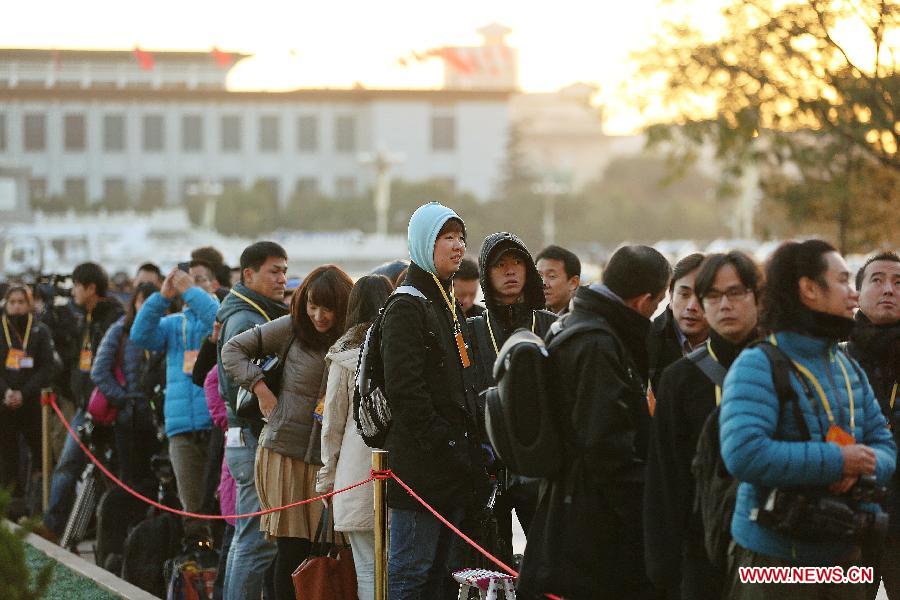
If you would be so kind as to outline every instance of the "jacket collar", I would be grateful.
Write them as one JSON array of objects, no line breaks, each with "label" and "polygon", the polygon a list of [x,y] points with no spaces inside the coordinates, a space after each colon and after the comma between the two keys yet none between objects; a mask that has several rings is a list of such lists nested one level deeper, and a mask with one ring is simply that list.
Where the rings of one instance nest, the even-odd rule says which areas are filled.
[{"label": "jacket collar", "polygon": [[819,359],[831,352],[836,348],[837,342],[828,339],[815,337],[798,332],[786,330],[774,333],[779,346],[790,354],[807,359]]},{"label": "jacket collar", "polygon": [[[413,286],[421,292],[430,300],[442,306],[445,304],[443,296],[433,275],[420,267],[416,263],[411,262],[405,278],[403,284]],[[450,294],[450,282],[442,282],[442,286],[446,294]],[[458,309],[458,315],[462,315],[461,309]]]},{"label": "jacket collar", "polygon": [[710,328],[709,337],[709,342],[714,352],[719,363],[727,369],[728,369],[740,353],[748,344],[756,338],[755,332],[750,335],[747,339],[738,344],[733,344],[726,340]]}]

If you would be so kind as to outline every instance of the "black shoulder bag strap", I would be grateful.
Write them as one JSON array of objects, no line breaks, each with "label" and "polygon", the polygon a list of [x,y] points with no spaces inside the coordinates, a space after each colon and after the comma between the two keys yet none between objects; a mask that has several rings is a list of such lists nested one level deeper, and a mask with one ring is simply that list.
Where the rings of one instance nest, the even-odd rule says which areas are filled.
[{"label": "black shoulder bag strap", "polygon": [[710,355],[708,348],[705,344],[689,353],[687,357],[714,385],[722,387],[727,373],[727,369]]},{"label": "black shoulder bag strap", "polygon": [[807,423],[800,407],[800,400],[798,396],[790,382],[790,373],[794,371],[809,398],[812,393],[805,379],[796,369],[791,359],[781,349],[767,341],[761,341],[756,344],[766,355],[772,366],[772,377],[780,407],[789,402],[791,403],[794,416],[801,434],[807,441],[812,439]]}]

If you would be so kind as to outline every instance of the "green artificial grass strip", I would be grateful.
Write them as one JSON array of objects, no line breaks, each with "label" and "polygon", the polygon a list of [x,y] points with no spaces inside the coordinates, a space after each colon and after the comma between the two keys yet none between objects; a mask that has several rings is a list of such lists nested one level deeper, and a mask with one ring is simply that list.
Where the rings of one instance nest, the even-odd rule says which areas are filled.
[{"label": "green artificial grass strip", "polygon": [[[61,564],[57,563],[54,568],[52,580],[46,594],[43,598],[47,600],[118,600],[121,598],[100,587],[93,581],[73,571]],[[56,562],[43,553],[26,543],[25,545],[26,561],[31,574],[37,573],[47,562]]]}]

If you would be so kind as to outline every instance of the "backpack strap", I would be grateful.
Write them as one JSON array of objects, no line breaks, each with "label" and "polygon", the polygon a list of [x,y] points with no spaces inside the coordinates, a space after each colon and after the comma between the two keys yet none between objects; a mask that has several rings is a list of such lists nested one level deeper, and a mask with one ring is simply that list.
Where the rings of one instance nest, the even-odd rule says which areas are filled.
[{"label": "backpack strap", "polygon": [[809,397],[812,393],[805,379],[796,369],[790,357],[780,348],[765,340],[761,340],[752,345],[760,348],[768,359],[772,367],[772,377],[780,407],[791,402],[795,420],[803,438],[810,442],[812,438],[807,423],[800,407],[800,400],[790,381],[790,374],[794,372]]},{"label": "backpack strap", "polygon": [[410,285],[403,285],[396,288],[392,294],[392,296],[395,295],[405,294],[414,296],[423,300],[428,300],[426,296],[419,290],[415,287]]},{"label": "backpack strap", "polygon": [[711,356],[707,345],[703,344],[698,348],[689,353],[687,357],[713,384],[721,388],[723,385],[728,370]]}]

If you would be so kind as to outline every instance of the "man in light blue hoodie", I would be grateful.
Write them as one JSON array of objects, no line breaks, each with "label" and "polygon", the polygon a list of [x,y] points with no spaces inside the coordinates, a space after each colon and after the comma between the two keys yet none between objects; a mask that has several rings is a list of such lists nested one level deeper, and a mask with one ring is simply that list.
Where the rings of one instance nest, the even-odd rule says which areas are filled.
[{"label": "man in light blue hoodie", "polygon": [[[394,420],[385,443],[394,473],[454,524],[461,524],[468,510],[486,499],[487,476],[482,463],[476,419],[474,360],[467,345],[469,337],[462,308],[454,297],[452,279],[465,253],[465,226],[457,213],[435,202],[417,208],[409,222],[408,243],[411,263],[403,285],[416,290],[394,295],[387,305],[383,318],[381,352],[384,365],[385,390]],[[458,596],[450,572],[459,566],[460,540],[392,480],[387,491],[391,525],[389,569],[390,599],[395,600],[429,600]]]}]

